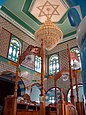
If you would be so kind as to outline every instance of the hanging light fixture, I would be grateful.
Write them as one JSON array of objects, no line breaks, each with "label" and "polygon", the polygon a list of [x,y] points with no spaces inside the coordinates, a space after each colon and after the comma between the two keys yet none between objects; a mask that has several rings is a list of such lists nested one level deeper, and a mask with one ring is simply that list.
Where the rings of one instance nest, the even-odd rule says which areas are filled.
[{"label": "hanging light fixture", "polygon": [[47,18],[47,19],[44,24],[42,24],[40,28],[35,32],[35,37],[37,42],[42,43],[42,40],[44,40],[45,45],[45,49],[49,51],[50,50],[54,48],[62,39],[63,38],[63,34],[61,30],[52,22],[51,22],[50,18]]},{"label": "hanging light fixture", "polygon": [[[48,14],[45,14],[45,12],[43,12],[44,14],[47,18],[47,19],[44,24],[43,23],[35,33],[35,40],[41,44],[41,60],[42,58],[41,67],[41,87],[40,102],[40,113],[41,115],[45,115],[45,101],[44,86],[44,58],[45,50],[44,52],[45,49],[49,51],[55,47],[61,40],[63,38],[63,34],[61,30],[52,22],[51,22],[50,18],[51,18],[53,14],[53,12],[49,18],[49,12],[50,8],[47,8]],[[46,2],[47,4],[47,1]]]}]

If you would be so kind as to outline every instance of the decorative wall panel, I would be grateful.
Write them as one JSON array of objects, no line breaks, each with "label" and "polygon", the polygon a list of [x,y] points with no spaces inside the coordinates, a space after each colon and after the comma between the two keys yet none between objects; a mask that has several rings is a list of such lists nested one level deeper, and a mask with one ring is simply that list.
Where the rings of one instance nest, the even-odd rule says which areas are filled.
[{"label": "decorative wall panel", "polygon": [[67,49],[60,51],[59,54],[60,66],[60,70],[64,69],[62,68],[69,69],[69,64],[68,59],[69,61],[68,57],[68,53]]}]

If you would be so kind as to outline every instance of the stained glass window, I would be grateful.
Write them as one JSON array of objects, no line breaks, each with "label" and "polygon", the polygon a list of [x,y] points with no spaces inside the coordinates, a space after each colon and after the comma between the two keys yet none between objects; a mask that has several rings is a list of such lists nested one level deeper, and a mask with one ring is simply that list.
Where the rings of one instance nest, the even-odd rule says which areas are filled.
[{"label": "stained glass window", "polygon": [[54,74],[55,70],[57,72],[59,72],[59,62],[58,55],[54,54],[56,55],[52,55],[49,59],[49,75]]},{"label": "stained glass window", "polygon": [[[50,104],[50,103],[54,103],[55,101],[55,88],[52,88],[48,90],[46,94],[46,102]],[[57,102],[60,100],[60,91],[57,87],[56,90]],[[64,94],[62,92],[62,97],[64,100]]]},{"label": "stained glass window", "polygon": [[20,42],[16,37],[12,36],[10,43],[9,51],[8,55],[8,59],[9,59],[16,62],[18,58],[19,48],[21,51],[21,43]]},{"label": "stained glass window", "polygon": [[81,68],[81,63],[80,56],[80,52],[78,47],[76,47],[74,48],[71,49],[72,54],[74,51],[76,53],[74,57],[76,58],[74,59],[72,59],[71,62],[72,69],[77,69]]},{"label": "stained glass window", "polygon": [[49,101],[50,103],[54,103],[55,101],[55,97],[51,96]]},{"label": "stained glass window", "polygon": [[40,74],[41,72],[41,57],[36,56],[35,59],[35,71],[39,72]]}]

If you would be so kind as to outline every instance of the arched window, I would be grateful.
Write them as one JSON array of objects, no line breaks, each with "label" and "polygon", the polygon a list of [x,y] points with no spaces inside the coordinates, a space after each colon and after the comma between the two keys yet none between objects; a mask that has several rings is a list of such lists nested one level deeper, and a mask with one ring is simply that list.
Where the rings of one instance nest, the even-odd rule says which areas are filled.
[{"label": "arched window", "polygon": [[21,52],[21,43],[16,37],[12,36],[10,43],[10,45],[8,55],[8,59],[9,59],[16,62],[18,58],[19,48]]},{"label": "arched window", "polygon": [[59,72],[59,62],[58,55],[56,54],[54,55],[52,55],[49,59],[49,75],[54,74],[55,70],[57,72]]},{"label": "arched window", "polygon": [[41,72],[41,57],[36,56],[35,59],[35,71],[39,72],[40,74]]},{"label": "arched window", "polygon": [[[70,50],[72,54],[73,53],[73,55],[75,55],[75,56],[73,56],[74,58],[71,60],[71,66],[72,66],[72,69],[78,69],[81,68],[80,52],[78,47],[73,48]],[[74,53],[76,53],[74,54]]]},{"label": "arched window", "polygon": [[[78,85],[79,100],[81,102],[83,102],[84,98],[83,85]],[[77,101],[76,90],[76,86],[73,86],[74,96],[75,97],[74,99],[75,103]],[[68,92],[67,97],[69,103],[70,101],[71,90],[71,88]]]},{"label": "arched window", "polygon": [[[46,101],[48,104],[53,103],[55,103],[55,88],[52,88],[48,90],[46,94]],[[60,92],[59,88],[56,88],[57,100],[58,102],[60,99]],[[63,98],[64,98],[64,94],[62,93]]]}]

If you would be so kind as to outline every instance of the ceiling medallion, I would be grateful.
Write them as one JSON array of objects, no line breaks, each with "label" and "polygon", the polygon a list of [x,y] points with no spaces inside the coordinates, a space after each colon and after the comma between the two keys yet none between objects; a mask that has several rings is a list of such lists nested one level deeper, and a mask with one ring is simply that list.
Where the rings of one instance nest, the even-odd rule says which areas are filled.
[{"label": "ceiling medallion", "polygon": [[[61,41],[63,37],[63,32],[59,29],[61,28],[58,28],[51,20],[52,15],[53,17],[54,12],[50,15],[49,11],[50,11],[49,7],[47,10],[48,13],[42,12],[47,18],[47,19],[44,24],[43,23],[35,33],[35,37],[38,42],[41,43],[42,43],[42,40],[44,40],[45,45],[45,49],[48,50],[48,51],[52,49]],[[47,5],[45,4],[50,3],[48,1],[44,4]],[[40,15],[41,17],[41,14]]]},{"label": "ceiling medallion", "polygon": [[58,5],[51,4],[49,1],[46,1],[44,5],[36,7],[40,10],[39,17],[42,16],[47,16],[47,14],[50,19],[53,15],[60,15],[58,11],[57,12],[57,8],[60,6]]}]

